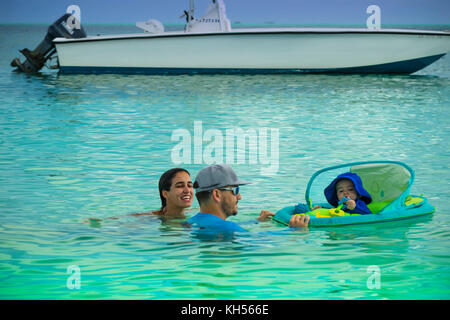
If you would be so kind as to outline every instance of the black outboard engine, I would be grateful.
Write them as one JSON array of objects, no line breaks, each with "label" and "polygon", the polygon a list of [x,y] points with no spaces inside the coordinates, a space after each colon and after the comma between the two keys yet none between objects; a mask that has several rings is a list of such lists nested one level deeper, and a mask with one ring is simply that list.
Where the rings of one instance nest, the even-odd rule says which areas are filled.
[{"label": "black outboard engine", "polygon": [[76,18],[69,13],[66,13],[52,24],[48,29],[48,31],[43,41],[32,51],[26,48],[19,51],[27,58],[22,64],[18,58],[15,58],[11,63],[11,67],[17,67],[14,71],[18,72],[33,73],[39,71],[44,65],[47,60],[55,53],[56,49],[52,40],[58,37],[62,37],[71,39],[76,38],[82,38],[86,37],[86,33],[81,24],[78,24],[79,28],[73,28],[69,22],[69,18],[72,23]]}]

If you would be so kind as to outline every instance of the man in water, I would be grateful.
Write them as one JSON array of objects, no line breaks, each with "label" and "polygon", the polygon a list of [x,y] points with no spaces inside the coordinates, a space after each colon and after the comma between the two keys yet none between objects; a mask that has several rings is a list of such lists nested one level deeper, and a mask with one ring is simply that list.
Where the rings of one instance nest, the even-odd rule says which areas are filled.
[{"label": "man in water", "polygon": [[[239,192],[240,186],[251,183],[239,179],[231,167],[226,164],[215,164],[202,169],[197,175],[194,184],[194,189],[196,189],[196,196],[200,206],[200,212],[188,220],[187,223],[198,228],[211,230],[228,233],[235,232],[245,232],[247,231],[237,224],[226,219],[231,216],[237,215],[238,211],[238,201],[243,198]],[[292,217],[289,225],[293,227],[306,227],[309,219],[308,217],[296,215]],[[263,210],[260,215],[267,214],[267,211]]]}]

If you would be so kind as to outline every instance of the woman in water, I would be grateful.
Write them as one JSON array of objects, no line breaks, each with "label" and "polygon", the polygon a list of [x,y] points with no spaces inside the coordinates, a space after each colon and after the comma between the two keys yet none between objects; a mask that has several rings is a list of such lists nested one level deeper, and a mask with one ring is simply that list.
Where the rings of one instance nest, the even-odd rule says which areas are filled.
[{"label": "woman in water", "polygon": [[[180,168],[173,168],[163,173],[159,181],[159,193],[161,200],[161,208],[158,210],[147,212],[129,214],[130,216],[157,215],[166,218],[185,218],[185,210],[191,206],[193,201],[193,184],[191,180],[189,172],[187,170]],[[107,219],[114,220],[118,219],[118,217],[110,217],[105,219],[93,218],[89,218],[87,222],[91,223],[92,226],[98,227],[100,222]]]},{"label": "woman in water", "polygon": [[193,201],[193,184],[191,180],[189,172],[187,170],[180,168],[174,168],[167,171],[160,177],[159,184],[159,191],[161,202],[161,208],[155,211],[131,214],[135,216],[153,214],[168,218],[185,218],[185,210],[191,206]]}]

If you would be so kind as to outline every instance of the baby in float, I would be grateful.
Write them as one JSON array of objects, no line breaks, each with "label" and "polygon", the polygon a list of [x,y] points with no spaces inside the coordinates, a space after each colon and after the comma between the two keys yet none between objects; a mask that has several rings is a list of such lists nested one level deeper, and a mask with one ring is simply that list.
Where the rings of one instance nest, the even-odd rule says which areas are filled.
[{"label": "baby in float", "polygon": [[[336,213],[343,211],[344,213],[353,214],[362,214],[360,215],[372,214],[367,205],[372,202],[372,198],[368,192],[364,188],[361,179],[356,173],[347,172],[337,176],[324,190],[325,197],[330,205],[338,209]],[[294,214],[301,214],[309,211],[307,207],[304,204],[300,203],[295,206],[295,210]],[[313,210],[322,208],[319,204],[313,207]]]}]

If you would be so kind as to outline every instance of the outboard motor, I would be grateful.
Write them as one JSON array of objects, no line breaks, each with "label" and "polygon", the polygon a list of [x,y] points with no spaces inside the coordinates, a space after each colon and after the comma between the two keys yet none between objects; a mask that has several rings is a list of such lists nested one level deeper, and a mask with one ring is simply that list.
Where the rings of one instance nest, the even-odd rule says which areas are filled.
[{"label": "outboard motor", "polygon": [[[18,72],[33,73],[39,71],[44,65],[47,60],[55,53],[56,49],[52,40],[58,37],[62,37],[71,39],[76,38],[82,38],[86,37],[86,33],[80,23],[78,28],[71,28],[68,23],[68,19],[72,16],[70,13],[66,13],[52,24],[48,29],[47,33],[43,41],[32,51],[26,48],[19,51],[27,58],[22,64],[18,58],[15,58],[11,63],[11,67],[17,67],[14,71]],[[70,19],[76,19],[74,16]]]}]

